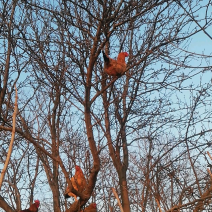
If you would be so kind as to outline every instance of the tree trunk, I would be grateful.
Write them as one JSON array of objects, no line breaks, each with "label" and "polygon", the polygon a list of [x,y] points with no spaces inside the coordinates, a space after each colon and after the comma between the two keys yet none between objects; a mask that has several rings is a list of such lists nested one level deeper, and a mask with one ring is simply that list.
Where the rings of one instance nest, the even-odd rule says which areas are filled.
[{"label": "tree trunk", "polygon": [[118,174],[119,174],[119,182],[121,193],[122,206],[124,211],[125,212],[130,212],[130,206],[129,197],[127,184],[126,175],[126,171],[122,169]]},{"label": "tree trunk", "polygon": [[54,211],[58,211],[57,212],[61,211],[60,208],[60,200],[59,202],[60,198],[59,193],[58,178],[58,164],[57,162],[54,161],[53,163],[57,163],[57,164],[52,165],[54,166],[53,169],[53,184],[55,185],[51,185],[51,187],[53,195],[53,203]]},{"label": "tree trunk", "polygon": [[1,208],[7,212],[14,212],[14,211],[7,203],[1,195],[0,196],[0,208]]}]

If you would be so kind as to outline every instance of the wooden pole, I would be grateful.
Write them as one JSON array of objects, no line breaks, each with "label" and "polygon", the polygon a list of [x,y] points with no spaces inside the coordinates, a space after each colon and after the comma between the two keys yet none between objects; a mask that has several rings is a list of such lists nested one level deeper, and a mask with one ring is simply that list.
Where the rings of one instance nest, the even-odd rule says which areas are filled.
[{"label": "wooden pole", "polygon": [[16,118],[17,113],[18,109],[17,100],[18,98],[16,85],[15,87],[16,94],[15,97],[15,101],[14,108],[13,119],[12,130],[12,134],[10,143],[8,151],[6,160],[3,168],[1,173],[0,180],[0,191],[1,189],[1,188],[4,178],[6,172],[10,159],[12,152],[15,135],[15,132]]},{"label": "wooden pole", "polygon": [[117,193],[114,188],[112,188],[112,192],[113,192],[118,202],[119,208],[120,206],[120,211],[123,212],[124,212],[124,211],[121,204],[120,200]]}]

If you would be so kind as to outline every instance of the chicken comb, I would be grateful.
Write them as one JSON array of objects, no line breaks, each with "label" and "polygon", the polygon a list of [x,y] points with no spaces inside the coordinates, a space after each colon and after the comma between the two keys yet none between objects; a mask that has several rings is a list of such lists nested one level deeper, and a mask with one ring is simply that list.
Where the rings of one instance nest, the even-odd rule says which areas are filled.
[{"label": "chicken comb", "polygon": [[126,52],[123,52],[126,58],[127,57],[130,55]]},{"label": "chicken comb", "polygon": [[38,200],[34,200],[34,202],[40,204],[40,201]]},{"label": "chicken comb", "polygon": [[79,168],[81,167],[76,165],[75,168],[77,170],[81,169]]}]

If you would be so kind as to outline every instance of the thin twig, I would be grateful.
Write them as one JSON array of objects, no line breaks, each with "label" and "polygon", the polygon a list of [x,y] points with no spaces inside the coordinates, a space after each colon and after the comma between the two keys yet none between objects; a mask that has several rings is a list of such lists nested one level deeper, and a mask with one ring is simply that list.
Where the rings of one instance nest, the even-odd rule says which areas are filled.
[{"label": "thin twig", "polygon": [[208,151],[207,152],[207,153],[211,160],[212,160],[212,157]]},{"label": "thin twig", "polygon": [[162,212],[159,201],[156,199],[156,202],[158,206],[159,210],[159,212]]},{"label": "thin twig", "polygon": [[209,168],[207,168],[207,170],[211,178],[212,178],[212,174]]}]

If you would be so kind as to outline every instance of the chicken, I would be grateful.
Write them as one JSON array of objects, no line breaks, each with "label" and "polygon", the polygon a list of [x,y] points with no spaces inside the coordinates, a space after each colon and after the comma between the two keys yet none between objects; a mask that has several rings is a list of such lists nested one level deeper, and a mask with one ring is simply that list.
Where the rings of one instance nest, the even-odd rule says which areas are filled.
[{"label": "chicken", "polygon": [[[81,193],[86,187],[87,184],[83,172],[79,166],[75,166],[76,171],[74,176],[70,179],[72,184],[73,188]],[[75,201],[77,201],[77,196],[70,191],[69,187],[67,187],[66,190],[65,194],[64,194],[66,199],[67,198],[71,197],[71,196],[75,198]]]},{"label": "chicken", "polygon": [[117,56],[117,60],[115,60],[107,56],[104,51],[102,51],[105,64],[105,66],[104,71],[109,75],[113,76],[117,76],[119,77],[125,73],[126,69],[125,57],[128,57],[128,53],[127,52],[123,52],[119,53],[118,58]]},{"label": "chicken", "polygon": [[97,210],[96,203],[91,203],[90,205],[83,210],[80,211],[82,212],[97,212]]},{"label": "chicken", "polygon": [[31,206],[27,209],[19,211],[21,212],[38,212],[38,208],[40,204],[40,201],[38,200],[33,201],[36,202],[34,204],[30,205]]}]

